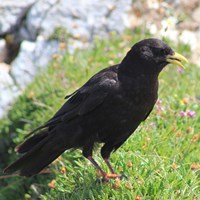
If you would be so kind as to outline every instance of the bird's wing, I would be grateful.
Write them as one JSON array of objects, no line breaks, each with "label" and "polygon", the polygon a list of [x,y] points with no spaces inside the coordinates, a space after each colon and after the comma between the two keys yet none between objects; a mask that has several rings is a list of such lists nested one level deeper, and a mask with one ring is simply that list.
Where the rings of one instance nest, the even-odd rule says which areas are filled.
[{"label": "bird's wing", "polygon": [[64,104],[51,119],[41,126],[34,130],[25,137],[27,137],[31,135],[41,129],[45,128],[49,128],[53,127],[59,123],[63,121],[68,121],[78,116],[85,115],[93,110],[102,104],[107,95],[114,91],[118,86],[117,73],[114,71],[108,68],[101,71],[95,75],[87,82],[80,88],[70,95],[69,95],[65,97],[70,99],[66,102]]},{"label": "bird's wing", "polygon": [[152,111],[154,106],[153,106],[146,115],[144,119],[142,120],[145,121]]}]

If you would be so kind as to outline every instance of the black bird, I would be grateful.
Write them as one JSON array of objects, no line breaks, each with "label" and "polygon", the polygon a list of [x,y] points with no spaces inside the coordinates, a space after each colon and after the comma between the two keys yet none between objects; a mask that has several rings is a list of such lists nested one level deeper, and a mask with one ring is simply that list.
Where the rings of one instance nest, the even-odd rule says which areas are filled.
[{"label": "black bird", "polygon": [[[146,119],[152,110],[157,100],[158,84],[158,75],[167,64],[172,63],[176,64],[183,68],[181,61],[188,61],[185,57],[173,51],[169,46],[159,39],[145,39],[135,44],[127,54],[121,63],[104,69],[93,76],[80,88],[70,95],[65,98],[68,100],[52,118],[44,124],[28,134],[29,138],[23,143],[16,147],[16,151],[25,154],[5,169],[4,173],[16,173],[23,176],[31,176],[38,173],[67,149],[75,148],[81,148],[83,154],[100,172],[104,179],[116,178],[121,176],[115,173],[108,160],[112,151],[116,151],[136,129],[140,123]],[[101,150],[101,155],[110,169],[110,174],[103,171],[92,156],[93,147],[95,143],[103,143]]]}]

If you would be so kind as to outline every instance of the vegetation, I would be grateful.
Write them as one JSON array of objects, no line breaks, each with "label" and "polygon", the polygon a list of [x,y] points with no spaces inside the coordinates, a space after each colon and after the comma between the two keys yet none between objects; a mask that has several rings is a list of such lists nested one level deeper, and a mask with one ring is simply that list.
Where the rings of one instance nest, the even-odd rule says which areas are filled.
[{"label": "vegetation", "polygon": [[[4,200],[23,199],[28,199],[39,197],[45,200],[54,199],[58,200],[107,199],[189,199],[200,199],[200,163],[199,159],[200,151],[199,144],[200,146],[200,111],[199,106],[200,70],[194,65],[190,63],[184,71],[181,70],[174,66],[168,66],[160,76],[159,100],[150,116],[118,151],[111,156],[111,163],[117,172],[125,174],[128,178],[121,180],[112,180],[106,184],[98,181],[98,174],[92,165],[85,159],[81,155],[81,151],[78,150],[65,153],[51,165],[54,173],[46,175],[42,174],[32,178],[12,177],[0,180],[0,199]],[[73,55],[54,55],[53,60],[46,71],[37,76],[34,81],[18,99],[6,118],[0,121],[0,134],[2,145],[0,149],[1,161],[0,167],[2,168],[17,157],[14,151],[14,146],[22,141],[24,136],[31,130],[50,118],[55,112],[65,101],[63,97],[82,85],[89,77],[101,69],[109,65],[120,62],[133,43],[150,35],[126,33],[125,35],[119,36],[111,34],[110,40],[101,40],[97,39],[92,49],[83,51],[78,51]],[[190,50],[187,45],[179,44],[175,45],[167,41],[176,51],[182,54],[186,57],[190,57]],[[95,159],[107,170],[99,154],[95,154]]]}]

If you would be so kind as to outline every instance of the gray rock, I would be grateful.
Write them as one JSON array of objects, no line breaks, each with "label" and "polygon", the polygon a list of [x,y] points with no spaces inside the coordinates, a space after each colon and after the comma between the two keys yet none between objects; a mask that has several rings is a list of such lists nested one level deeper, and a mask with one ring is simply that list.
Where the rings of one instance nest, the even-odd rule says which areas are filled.
[{"label": "gray rock", "polygon": [[6,56],[6,43],[4,39],[0,39],[0,62],[4,61],[4,60]]},{"label": "gray rock", "polygon": [[1,119],[10,108],[11,108],[13,103],[16,99],[21,93],[21,91],[14,85],[10,86],[6,86],[8,87],[1,89],[3,88],[0,88],[1,92],[0,100],[1,104],[0,105],[0,117]]},{"label": "gray rock", "polygon": [[9,109],[13,102],[16,98],[21,92],[15,85],[15,84],[12,78],[9,73],[10,67],[11,66],[1,63],[0,66],[0,89],[1,93],[0,98],[0,118],[4,116],[5,112]]},{"label": "gray rock", "polygon": [[[124,1],[120,0],[116,2],[115,0],[109,1],[96,0],[80,1],[68,0],[69,1],[61,0],[40,0],[35,3],[29,13],[28,13],[26,22],[24,26],[21,31],[21,34],[25,37],[29,36],[28,40],[33,40],[38,36],[36,35],[41,35],[46,38],[50,37],[54,31],[56,27],[62,27],[66,29],[68,33],[72,34],[75,38],[77,34],[83,38],[88,40],[91,39],[92,34],[100,35],[104,36],[106,32],[111,31],[116,31],[121,33],[125,28],[123,25],[118,27],[118,24],[124,24],[124,20],[127,15],[131,5],[131,0],[128,0],[124,6]],[[116,3],[118,5],[115,7]]]},{"label": "gray rock", "polygon": [[40,69],[46,67],[48,63],[51,59],[52,54],[57,53],[59,50],[59,46],[58,42],[54,41],[47,41],[42,38],[43,37],[38,37],[36,41],[37,42],[24,41],[22,42],[19,55],[18,56],[11,64],[12,65],[11,72],[12,76],[15,80],[18,85],[21,89],[25,89],[26,85],[31,82],[39,70],[40,67]]},{"label": "gray rock", "polygon": [[12,76],[15,80],[19,87],[23,88],[24,89],[26,84],[30,83],[34,76],[35,76],[35,72],[34,59],[33,57],[36,44],[34,42],[24,41],[23,41],[20,48],[20,51],[17,58],[11,63],[12,69],[11,67],[11,72]]},{"label": "gray rock", "polygon": [[[44,27],[42,26],[43,22],[46,18],[51,9],[52,9],[59,0],[38,0],[32,7],[28,14],[27,14],[25,23],[22,27],[20,31],[21,34],[24,39],[33,41],[36,40],[37,36],[41,34],[44,30],[43,29]],[[51,22],[52,21],[51,19],[48,23],[48,29],[49,29],[53,31],[53,28]],[[52,15],[53,20],[55,16]],[[50,27],[52,28],[49,28]]]},{"label": "gray rock", "polygon": [[[196,8],[192,14],[192,16],[193,20],[197,22],[199,25],[200,23],[200,6]],[[200,28],[200,25],[199,26]]]},{"label": "gray rock", "polygon": [[37,1],[35,0],[21,0],[17,2],[15,1],[17,0],[5,0],[0,2],[0,34],[4,34],[11,31],[17,26],[24,14],[33,2]]}]

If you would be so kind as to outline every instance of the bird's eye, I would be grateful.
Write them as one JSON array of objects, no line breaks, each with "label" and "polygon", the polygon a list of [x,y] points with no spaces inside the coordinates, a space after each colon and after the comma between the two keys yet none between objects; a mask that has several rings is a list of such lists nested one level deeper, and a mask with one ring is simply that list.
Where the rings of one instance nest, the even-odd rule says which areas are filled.
[{"label": "bird's eye", "polygon": [[150,48],[148,46],[144,46],[140,48],[140,52],[144,55],[148,55],[152,52]]},{"label": "bird's eye", "polygon": [[166,53],[165,49],[161,49],[160,52],[163,56],[164,53],[165,55]]},{"label": "bird's eye", "polygon": [[143,53],[147,51],[148,51],[148,47],[144,46],[140,48],[140,51]]}]

